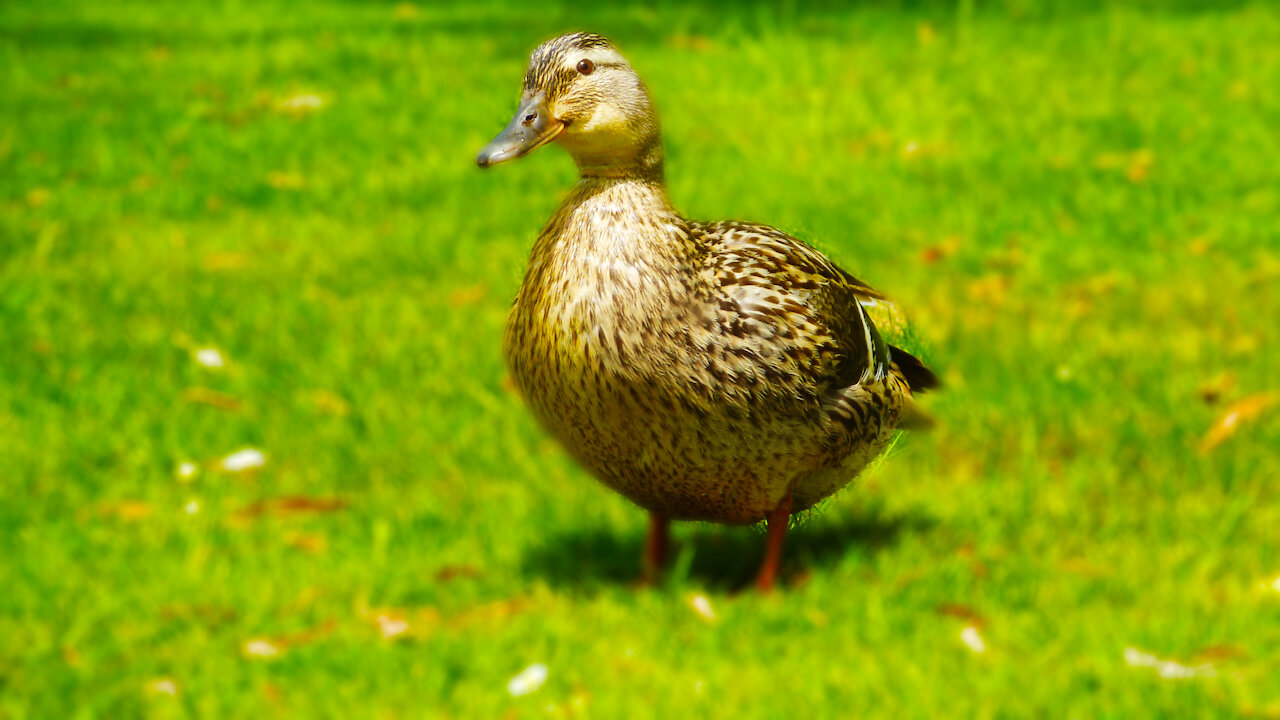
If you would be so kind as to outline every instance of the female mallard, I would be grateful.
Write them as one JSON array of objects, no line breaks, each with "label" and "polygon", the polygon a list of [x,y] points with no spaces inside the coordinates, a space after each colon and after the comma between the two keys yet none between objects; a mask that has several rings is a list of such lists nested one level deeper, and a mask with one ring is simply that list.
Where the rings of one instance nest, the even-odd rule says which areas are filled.
[{"label": "female mallard", "polygon": [[533,52],[524,78],[521,102],[511,123],[476,158],[481,168],[522,156],[551,141],[560,142],[576,160],[582,178],[538,237],[506,331],[507,356],[514,380],[538,419],[596,478],[651,512],[645,571],[651,575],[665,562],[670,519],[746,524],[767,520],[767,546],[756,584],[764,591],[772,587],[790,514],[810,507],[849,483],[913,413],[912,393],[936,386],[936,377],[916,358],[884,342],[861,304],[885,299],[802,242],[774,228],[748,222],[702,222],[685,219],[668,202],[664,187],[663,150],[657,117],[641,79],[607,39],[592,33],[573,33],[548,41]]}]

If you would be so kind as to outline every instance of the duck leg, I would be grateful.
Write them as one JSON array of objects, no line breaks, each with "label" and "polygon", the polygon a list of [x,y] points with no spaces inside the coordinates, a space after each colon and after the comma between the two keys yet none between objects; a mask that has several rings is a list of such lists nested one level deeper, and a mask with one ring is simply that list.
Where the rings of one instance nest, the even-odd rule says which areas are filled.
[{"label": "duck leg", "polygon": [[767,515],[767,535],[764,557],[756,579],[757,590],[764,593],[772,591],[780,563],[784,542],[792,507],[792,494],[789,490],[778,506]]},{"label": "duck leg", "polygon": [[644,566],[644,581],[649,584],[654,584],[667,563],[670,545],[669,536],[670,517],[651,511],[649,529],[645,547]]}]

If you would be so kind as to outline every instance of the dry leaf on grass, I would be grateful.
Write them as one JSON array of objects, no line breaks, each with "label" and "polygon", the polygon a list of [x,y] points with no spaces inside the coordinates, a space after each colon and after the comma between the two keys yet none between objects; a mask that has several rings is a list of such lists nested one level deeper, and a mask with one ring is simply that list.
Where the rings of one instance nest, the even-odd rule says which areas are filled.
[{"label": "dry leaf on grass", "polygon": [[515,616],[525,611],[531,606],[531,602],[525,598],[516,597],[509,599],[491,602],[475,606],[453,616],[451,623],[454,627],[464,627],[470,625],[482,625],[491,626],[503,623]]},{"label": "dry leaf on grass", "polygon": [[345,499],[339,498],[308,497],[304,496],[285,496],[276,498],[261,500],[251,504],[235,514],[240,518],[252,518],[268,515],[278,516],[311,513],[322,513],[335,512],[347,508],[349,504]]},{"label": "dry leaf on grass", "polygon": [[101,515],[127,522],[136,522],[149,518],[152,513],[152,507],[148,502],[126,500],[105,503],[99,506],[98,510]]},{"label": "dry leaf on grass", "polygon": [[482,570],[474,566],[466,565],[446,565],[438,570],[435,575],[435,579],[440,582],[448,582],[460,579],[467,579],[481,577],[483,574]]},{"label": "dry leaf on grass", "polygon": [[238,412],[242,407],[242,401],[232,396],[212,389],[201,387],[192,387],[183,391],[180,397],[183,402],[193,404],[200,404],[231,412]]},{"label": "dry leaf on grass", "polygon": [[280,656],[286,649],[315,642],[331,634],[336,626],[334,620],[328,620],[321,624],[289,635],[273,637],[260,637],[249,640],[242,647],[242,653],[247,657],[253,659],[270,659]]},{"label": "dry leaf on grass", "polygon": [[935,607],[935,610],[938,614],[959,619],[964,621],[969,625],[980,629],[986,627],[987,621],[979,612],[968,606],[957,603],[944,603]]},{"label": "dry leaf on grass", "polygon": [[1232,371],[1224,371],[1205,381],[1198,387],[1197,392],[1200,399],[1207,404],[1213,404],[1219,401],[1235,387],[1236,377]]},{"label": "dry leaf on grass", "polygon": [[1242,424],[1255,420],[1280,399],[1280,393],[1272,392],[1263,392],[1251,395],[1232,404],[1213,424],[1200,442],[1199,449],[1201,453],[1208,453],[1234,435]]},{"label": "dry leaf on grass", "polygon": [[920,253],[920,260],[926,264],[934,264],[951,256],[960,250],[961,246],[961,239],[956,236],[947,236],[937,243],[924,248]]},{"label": "dry leaf on grass", "polygon": [[295,532],[286,534],[284,539],[287,546],[294,548],[313,555],[323,553],[327,548],[327,538],[322,535],[311,533],[303,533]]}]

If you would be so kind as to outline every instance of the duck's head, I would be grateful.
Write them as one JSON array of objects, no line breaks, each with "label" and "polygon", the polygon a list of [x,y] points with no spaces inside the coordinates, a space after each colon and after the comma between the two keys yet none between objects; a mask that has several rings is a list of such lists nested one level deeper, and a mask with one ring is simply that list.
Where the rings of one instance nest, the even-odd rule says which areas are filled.
[{"label": "duck's head", "polygon": [[548,142],[557,141],[571,153],[584,176],[662,176],[662,148],[658,121],[645,87],[634,70],[605,37],[590,33],[574,33],[560,36],[540,45],[532,54],[524,78],[520,104],[510,124],[477,154],[477,164],[486,167],[525,155]]}]

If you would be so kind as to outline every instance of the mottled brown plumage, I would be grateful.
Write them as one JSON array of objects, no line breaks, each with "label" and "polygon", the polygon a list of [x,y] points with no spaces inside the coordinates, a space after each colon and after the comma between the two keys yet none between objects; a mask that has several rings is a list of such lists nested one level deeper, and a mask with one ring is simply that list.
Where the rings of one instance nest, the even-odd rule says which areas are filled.
[{"label": "mottled brown plumage", "polygon": [[[553,139],[565,146],[578,163],[582,178],[536,240],[528,270],[511,312],[506,344],[509,363],[517,386],[542,424],[598,479],[655,515],[654,532],[664,534],[668,518],[748,525],[769,518],[771,549],[759,580],[762,587],[771,584],[787,515],[809,507],[843,487],[886,447],[912,402],[911,395],[936,383],[920,361],[884,343],[862,304],[886,300],[807,245],[775,228],[747,222],[701,222],[684,219],[668,202],[664,188],[662,144],[656,116],[640,78],[605,38],[578,32],[553,39],[534,51],[526,74],[521,105],[510,126],[479,154],[481,166],[520,156]],[[649,552],[661,556],[666,537],[654,537]]]}]

